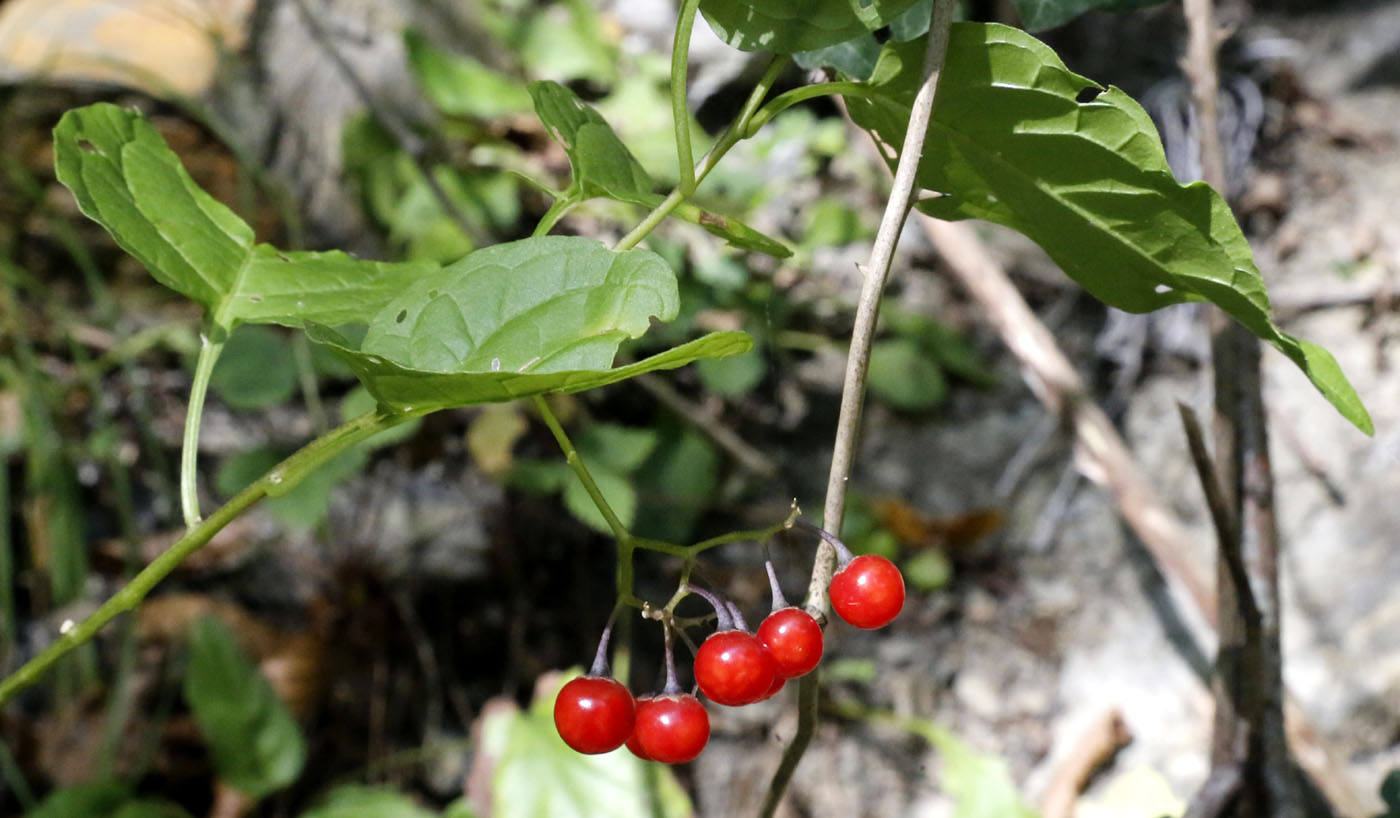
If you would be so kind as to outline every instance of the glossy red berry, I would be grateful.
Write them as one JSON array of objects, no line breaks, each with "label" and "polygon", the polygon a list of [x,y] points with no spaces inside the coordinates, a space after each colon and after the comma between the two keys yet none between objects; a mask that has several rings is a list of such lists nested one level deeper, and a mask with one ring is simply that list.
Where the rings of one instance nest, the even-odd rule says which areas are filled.
[{"label": "glossy red berry", "polygon": [[579,753],[594,754],[609,752],[621,746],[633,731],[635,707],[633,697],[624,685],[612,678],[591,676],[574,678],[562,687],[555,702],[554,719],[557,731],[567,745]]},{"label": "glossy red berry", "polygon": [[786,682],[785,678],[781,676],[775,676],[775,680],[773,684],[769,689],[758,701],[764,701],[776,695],[784,686]]},{"label": "glossy red berry", "polygon": [[777,675],[777,666],[771,653],[756,636],[741,630],[727,630],[714,633],[699,647],[694,662],[694,674],[701,691],[709,698],[719,704],[733,706],[750,704],[764,698],[772,686]]},{"label": "glossy red berry", "polygon": [[867,629],[882,627],[894,619],[902,608],[905,596],[905,586],[899,569],[887,559],[877,555],[867,554],[856,557],[836,574],[830,585],[829,594],[833,609],[844,621],[858,628]]},{"label": "glossy red berry", "polygon": [[[629,736],[625,743],[626,748],[640,759],[646,761],[650,761],[654,759],[642,748],[638,734],[634,729],[633,733]],[[637,702],[638,708],[640,710],[642,702],[647,700],[645,697]]]},{"label": "glossy red berry", "polygon": [[703,705],[694,697],[686,693],[643,697],[637,701],[635,725],[632,737],[626,744],[638,757],[669,764],[685,763],[697,757],[708,742],[710,731],[708,715]]},{"label": "glossy red berry", "polygon": [[786,679],[802,676],[816,667],[823,653],[823,635],[821,627],[811,615],[798,607],[786,607],[771,613],[760,625],[757,632],[758,639],[768,648],[774,659],[779,677]]}]

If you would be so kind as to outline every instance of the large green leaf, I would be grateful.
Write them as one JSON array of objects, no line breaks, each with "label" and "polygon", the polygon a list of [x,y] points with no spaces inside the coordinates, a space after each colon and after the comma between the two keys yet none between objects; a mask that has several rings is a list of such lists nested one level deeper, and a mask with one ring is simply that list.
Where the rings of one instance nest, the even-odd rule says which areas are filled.
[{"label": "large green leaf", "polygon": [[570,749],[560,739],[553,722],[553,695],[539,697],[526,712],[509,707],[489,708],[480,726],[480,751],[498,759],[491,788],[493,803],[492,815],[498,818],[593,818],[598,815],[613,818],[682,818],[692,814],[692,807],[670,770],[662,765],[644,763],[623,749],[600,755],[582,755]]},{"label": "large green leaf", "polygon": [[701,0],[700,10],[718,37],[731,46],[746,51],[766,51],[788,54],[819,49],[849,40],[887,25],[917,0]]},{"label": "large green leaf", "polygon": [[621,340],[645,333],[653,316],[665,321],[675,317],[679,307],[677,285],[673,271],[661,257],[645,249],[615,253],[596,241],[579,237],[539,237],[483,248],[434,273],[420,277],[389,302],[371,319],[361,350],[413,368],[442,373],[475,372],[548,372],[607,368]]},{"label": "large green leaf", "polygon": [[1089,11],[1099,10],[1112,11],[1125,11],[1160,4],[1164,0],[1013,0],[1021,16],[1024,27],[1029,30],[1036,31],[1061,25]]},{"label": "large green leaf", "polygon": [[216,618],[199,619],[191,629],[189,669],[184,682],[184,694],[197,724],[208,742],[218,775],[232,786],[255,798],[289,785],[299,775],[306,758],[305,742],[295,721],[269,683],[244,655],[231,631]]},{"label": "large green leaf", "polygon": [[518,373],[502,371],[444,373],[420,370],[400,365],[380,356],[362,352],[333,330],[314,324],[308,332],[312,340],[328,347],[341,356],[381,404],[407,409],[428,411],[493,402],[504,402],[543,393],[572,393],[609,385],[647,372],[680,367],[698,360],[745,353],[752,348],[752,339],[745,333],[736,331],[716,332],[631,364],[608,369]]},{"label": "large green leaf", "polygon": [[411,284],[372,317],[363,340],[357,346],[326,326],[312,325],[310,338],[337,351],[381,404],[424,410],[508,400],[544,392],[576,391],[610,383],[647,371],[745,351],[752,343],[744,333],[717,333],[629,366],[610,369],[620,341],[645,333],[653,317],[664,321],[675,317],[679,308],[677,285],[671,266],[653,252],[639,248],[617,254],[595,241],[578,237],[539,237],[485,248]]},{"label": "large green leaf", "polygon": [[[604,197],[653,209],[665,198],[654,190],[654,181],[601,115],[566,87],[552,81],[540,81],[529,84],[529,91],[534,100],[537,114],[552,136],[565,150],[572,166],[573,180],[562,196],[568,202]],[[778,257],[789,257],[792,251],[780,242],[734,219],[707,211],[685,201],[672,211],[674,215],[698,225],[736,246]]]},{"label": "large green leaf", "polygon": [[103,225],[120,246],[140,261],[158,281],[205,306],[215,326],[227,331],[242,322],[300,325],[307,320],[334,325],[363,319],[407,283],[436,268],[429,264],[390,264],[358,260],[340,252],[284,252],[266,244],[255,244],[253,230],[234,213],[200,189],[154,127],[137,113],[104,102],[66,112],[55,129],[55,162],[58,179],[73,192],[83,213]]},{"label": "large green leaf", "polygon": [[[995,24],[958,23],[953,26],[946,64],[918,178],[920,186],[944,195],[920,202],[919,209],[943,219],[983,218],[1016,229],[1035,241],[1073,278],[1103,302],[1128,311],[1143,312],[1186,300],[1209,300],[1292,359],[1343,415],[1369,434],[1372,420],[1329,352],[1286,334],[1274,322],[1263,282],[1248,245],[1224,199],[1205,184],[1177,184],[1166,162],[1161,144],[1147,113],[1121,90],[1102,87],[1069,71],[1049,47],[1020,30]],[[901,146],[919,76],[924,44],[887,45],[871,81],[878,93],[872,98],[848,97],[850,116],[890,145]]]}]

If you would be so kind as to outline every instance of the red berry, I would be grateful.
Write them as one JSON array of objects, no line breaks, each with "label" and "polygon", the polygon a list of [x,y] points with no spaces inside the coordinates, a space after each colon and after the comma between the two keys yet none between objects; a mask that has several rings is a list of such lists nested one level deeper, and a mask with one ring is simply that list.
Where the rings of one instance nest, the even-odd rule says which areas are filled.
[{"label": "red berry", "polygon": [[634,699],[624,685],[612,678],[586,676],[573,679],[562,687],[555,702],[554,719],[557,731],[566,744],[577,752],[588,754],[605,753],[619,748],[633,731],[634,717]]},{"label": "red berry", "polygon": [[687,693],[643,697],[637,701],[634,733],[628,745],[639,757],[669,764],[683,763],[694,759],[707,744],[710,732],[708,714],[698,699]]},{"label": "red berry", "polygon": [[821,627],[812,616],[800,608],[786,607],[771,613],[758,628],[757,637],[769,650],[775,661],[779,678],[794,678],[804,675],[816,667],[823,653],[823,635]]},{"label": "red berry", "polygon": [[846,622],[858,628],[867,629],[882,627],[894,619],[902,608],[905,596],[904,582],[899,569],[887,559],[878,555],[866,554],[855,558],[835,575],[828,590],[834,611]]},{"label": "red berry", "polygon": [[[649,761],[653,760],[641,746],[640,740],[637,733],[634,728],[633,733],[629,736],[625,743],[626,748],[640,759],[645,761]],[[648,700],[644,698],[637,702],[639,712],[643,702]]]},{"label": "red berry", "polygon": [[772,697],[782,689],[786,683],[786,679],[781,676],[775,676],[775,680],[773,684],[769,689],[758,701],[764,701]]},{"label": "red berry", "polygon": [[702,643],[695,657],[694,670],[696,681],[703,693],[718,704],[732,706],[746,705],[762,699],[772,686],[777,673],[777,666],[771,653],[757,637],[741,629],[715,632]]}]

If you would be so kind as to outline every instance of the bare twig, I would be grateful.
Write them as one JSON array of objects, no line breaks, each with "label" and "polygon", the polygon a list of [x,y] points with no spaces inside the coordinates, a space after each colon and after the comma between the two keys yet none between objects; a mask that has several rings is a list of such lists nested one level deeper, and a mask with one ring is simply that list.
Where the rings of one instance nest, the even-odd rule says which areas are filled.
[{"label": "bare twig", "polygon": [[704,409],[682,395],[665,380],[649,373],[636,377],[634,381],[664,406],[698,429],[732,457],[743,468],[759,476],[770,477],[777,474],[778,468],[776,463]]},{"label": "bare twig", "polygon": [[[1299,788],[1290,760],[1285,733],[1277,559],[1280,541],[1274,509],[1274,488],[1262,395],[1259,341],[1218,309],[1208,310],[1215,389],[1214,426],[1219,481],[1212,475],[1202,476],[1208,491],[1214,486],[1226,505],[1226,524],[1221,528],[1217,574],[1218,643],[1213,684],[1216,708],[1211,760],[1216,771],[1240,764],[1241,790],[1235,814],[1242,818],[1293,818],[1301,815]],[[1198,123],[1199,152],[1204,180],[1218,191],[1227,190],[1216,108],[1219,94],[1216,54],[1220,40],[1212,0],[1183,0],[1189,36],[1185,69],[1190,80]]]},{"label": "bare twig", "polygon": [[1070,755],[1059,765],[1042,801],[1042,818],[1069,818],[1073,815],[1075,803],[1094,772],[1108,762],[1115,754],[1133,740],[1118,709],[1110,709],[1099,715],[1087,728]]},{"label": "bare twig", "polygon": [[1196,793],[1183,818],[1221,818],[1238,796],[1243,783],[1241,766],[1236,764],[1216,767],[1212,771],[1207,780]]},{"label": "bare twig", "polygon": [[[898,239],[911,207],[916,176],[944,62],[955,3],[951,0],[934,0],[921,84],[914,101],[891,191],[864,275],[849,352],[821,526],[839,536],[844,512],[847,490],[858,437],[870,352],[879,306]],[[797,729],[779,764],[759,813],[760,818],[772,818],[798,762],[811,740],[816,725],[819,675],[816,670],[803,677],[799,685],[799,719]],[[828,606],[827,591],[835,565],[835,549],[824,540],[818,545],[806,601],[807,608],[825,615]]]}]

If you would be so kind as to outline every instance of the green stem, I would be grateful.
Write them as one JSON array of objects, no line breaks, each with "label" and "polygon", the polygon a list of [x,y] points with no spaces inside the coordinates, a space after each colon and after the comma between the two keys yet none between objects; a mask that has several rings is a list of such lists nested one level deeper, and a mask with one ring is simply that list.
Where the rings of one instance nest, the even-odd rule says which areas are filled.
[{"label": "green stem", "polygon": [[[197,466],[199,431],[204,403],[212,372],[224,345],[225,336],[222,331],[207,327],[201,335],[201,345],[189,398],[183,438],[180,474],[180,493],[183,516],[187,529],[193,529],[201,520],[199,509],[197,486]],[[211,340],[210,336],[215,330],[221,334],[218,341]]]},{"label": "green stem", "polygon": [[[755,87],[738,117],[728,127],[694,169],[695,185],[699,184],[718,163],[728,151],[745,138],[744,133],[755,113],[785,67],[789,58],[785,56],[777,56],[772,61]],[[679,205],[690,195],[678,188],[673,191],[636,227],[614,245],[613,250],[620,252],[634,248]]]},{"label": "green stem", "polygon": [[687,103],[688,57],[695,16],[700,0],[683,0],[675,29],[672,52],[670,93],[678,158],[679,191],[684,198],[693,193],[698,182],[697,175],[694,170],[694,160]]},{"label": "green stem", "polygon": [[556,195],[552,205],[541,218],[533,232],[531,237],[539,237],[547,235],[561,218],[571,209],[579,203],[575,197],[564,194]]},{"label": "green stem", "polygon": [[207,518],[193,527],[84,620],[70,627],[51,645],[0,682],[0,706],[6,704],[21,690],[34,684],[64,655],[88,641],[106,624],[118,615],[134,610],[150,591],[183,561],[204,545],[230,522],[264,497],[285,493],[313,470],[350,447],[384,430],[415,417],[417,412],[392,413],[372,412],[347,422],[307,444],[236,495]]},{"label": "green stem", "polygon": [[850,96],[869,97],[873,92],[868,84],[848,81],[815,84],[799,87],[780,94],[757,112],[744,128],[744,138],[750,138],[779,113],[800,102],[810,99],[837,94]]},{"label": "green stem", "polygon": [[[582,484],[609,527],[621,547],[625,542],[630,544],[630,534],[615,513],[594,480],[586,465],[542,395],[533,396],[534,404],[566,457],[566,461]],[[623,556],[620,548],[619,557]]]}]

